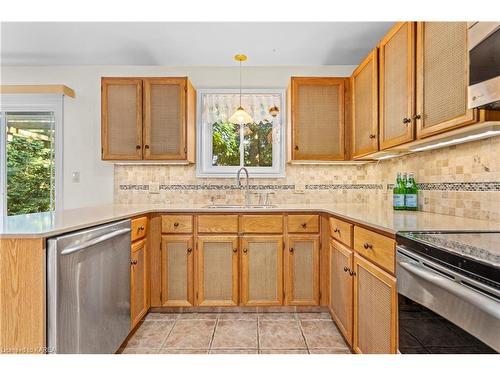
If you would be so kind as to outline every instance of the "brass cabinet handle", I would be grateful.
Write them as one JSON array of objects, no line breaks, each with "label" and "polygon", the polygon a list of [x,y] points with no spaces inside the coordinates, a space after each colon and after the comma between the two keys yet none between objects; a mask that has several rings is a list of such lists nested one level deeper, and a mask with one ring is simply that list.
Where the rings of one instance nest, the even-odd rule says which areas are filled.
[{"label": "brass cabinet handle", "polygon": [[345,271],[343,272],[347,272],[350,271],[348,267],[346,266],[345,265],[343,269]]},{"label": "brass cabinet handle", "polygon": [[363,244],[363,247],[366,249],[373,249],[373,245],[366,242]]},{"label": "brass cabinet handle", "polygon": [[142,224],[138,229],[139,231],[143,231],[145,228]]},{"label": "brass cabinet handle", "polygon": [[150,147],[150,146],[146,144],[144,147],[145,149],[149,149]]},{"label": "brass cabinet handle", "polygon": [[248,250],[249,249],[244,248],[246,249],[243,249],[243,253],[246,254],[247,254]]},{"label": "brass cabinet handle", "polygon": [[349,270],[350,277],[351,276],[355,276],[356,274],[356,272]]},{"label": "brass cabinet handle", "polygon": [[405,118],[404,117],[402,121],[404,125],[405,123],[405,125],[411,122],[411,119],[406,117]]},{"label": "brass cabinet handle", "polygon": [[141,146],[140,145],[136,145],[136,150],[140,150],[141,148]]},{"label": "brass cabinet handle", "polygon": [[421,115],[420,114],[416,114],[416,115],[412,117],[415,121],[416,120],[421,119]]},{"label": "brass cabinet handle", "polygon": [[233,253],[237,253],[238,249],[236,248],[234,248],[233,251]]},{"label": "brass cabinet handle", "polygon": [[292,253],[294,252],[294,248],[289,248],[289,252]]},{"label": "brass cabinet handle", "polygon": [[376,135],[374,134],[370,134],[369,137],[371,139],[375,139],[376,137]]},{"label": "brass cabinet handle", "polygon": [[299,146],[297,145],[295,145],[294,149],[297,150],[299,150]]},{"label": "brass cabinet handle", "polygon": [[302,228],[306,229],[305,228],[307,227],[307,223],[303,223],[301,224]]},{"label": "brass cabinet handle", "polygon": [[179,225],[179,224],[180,223],[176,222],[173,224],[176,229]]},{"label": "brass cabinet handle", "polygon": [[334,231],[334,233],[340,233],[340,230],[337,228],[335,228]]},{"label": "brass cabinet handle", "polygon": [[191,253],[193,249],[192,248],[188,248],[187,251],[189,253]]},{"label": "brass cabinet handle", "polygon": [[135,265],[139,262],[136,260],[132,260],[131,263],[131,265]]}]

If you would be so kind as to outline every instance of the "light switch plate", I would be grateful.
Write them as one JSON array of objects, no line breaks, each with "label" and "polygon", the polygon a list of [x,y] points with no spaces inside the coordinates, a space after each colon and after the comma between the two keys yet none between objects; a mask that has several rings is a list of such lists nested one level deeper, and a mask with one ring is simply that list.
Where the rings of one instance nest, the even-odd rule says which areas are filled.
[{"label": "light switch plate", "polygon": [[149,185],[149,193],[152,194],[159,194],[159,183],[157,182],[151,182]]},{"label": "light switch plate", "polygon": [[80,181],[80,172],[76,171],[72,172],[72,182],[75,183],[79,183]]}]

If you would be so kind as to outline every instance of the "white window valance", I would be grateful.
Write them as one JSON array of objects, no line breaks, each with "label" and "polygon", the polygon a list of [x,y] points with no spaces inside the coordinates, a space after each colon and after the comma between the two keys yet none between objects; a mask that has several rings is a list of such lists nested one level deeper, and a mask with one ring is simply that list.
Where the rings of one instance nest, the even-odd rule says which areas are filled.
[{"label": "white window valance", "polygon": [[[253,119],[255,123],[264,122],[268,122],[281,123],[281,95],[277,94],[261,93],[242,93],[241,104]],[[206,93],[202,95],[202,118],[206,125],[213,124],[219,122],[227,122],[227,120],[236,110],[240,104],[240,98],[238,93]],[[280,113],[276,117],[272,117],[269,113],[269,108],[276,106],[280,109]]]}]

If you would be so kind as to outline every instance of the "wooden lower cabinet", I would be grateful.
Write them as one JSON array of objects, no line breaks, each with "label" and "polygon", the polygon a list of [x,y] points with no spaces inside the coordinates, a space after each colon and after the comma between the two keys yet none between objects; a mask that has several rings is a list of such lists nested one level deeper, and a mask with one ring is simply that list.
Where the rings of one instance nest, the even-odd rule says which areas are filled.
[{"label": "wooden lower cabinet", "polygon": [[131,271],[130,275],[131,285],[131,327],[133,328],[142,318],[147,312],[149,308],[148,297],[148,284],[149,280],[147,272],[147,249],[146,240],[141,240],[132,244],[131,249]]},{"label": "wooden lower cabinet", "polygon": [[198,236],[197,241],[197,304],[200,306],[238,306],[238,237],[234,235],[232,236]]},{"label": "wooden lower cabinet", "polygon": [[333,318],[338,327],[348,344],[352,346],[353,326],[353,277],[350,273],[353,268],[353,261],[354,251],[334,240],[330,240],[329,248],[330,252],[330,263],[329,267],[330,275],[330,299],[329,308]]},{"label": "wooden lower cabinet", "polygon": [[161,243],[161,273],[162,277],[161,296],[161,300],[162,306],[183,307],[194,305],[193,270],[194,261],[193,242],[193,238],[191,235],[185,236],[175,236],[163,235]]},{"label": "wooden lower cabinet", "polygon": [[247,306],[261,306],[282,305],[283,301],[283,236],[245,236],[241,238],[242,249],[241,262],[241,304]]},{"label": "wooden lower cabinet", "polygon": [[355,254],[353,263],[354,279],[354,325],[353,348],[356,353],[396,353],[397,349],[397,339],[398,335],[397,326],[397,298],[396,279],[392,276],[370,262]]},{"label": "wooden lower cabinet", "polygon": [[289,235],[287,243],[287,247],[285,251],[285,265],[284,269],[285,275],[285,304],[290,305],[319,305],[319,245],[320,243],[318,235]]}]

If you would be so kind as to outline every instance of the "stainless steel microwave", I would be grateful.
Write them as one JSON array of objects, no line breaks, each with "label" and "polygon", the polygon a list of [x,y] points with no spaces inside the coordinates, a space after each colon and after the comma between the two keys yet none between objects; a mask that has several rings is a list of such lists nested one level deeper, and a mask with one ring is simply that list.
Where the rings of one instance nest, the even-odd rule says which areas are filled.
[{"label": "stainless steel microwave", "polygon": [[468,25],[469,74],[468,101],[469,108],[481,108],[500,109],[500,22],[475,22]]}]

